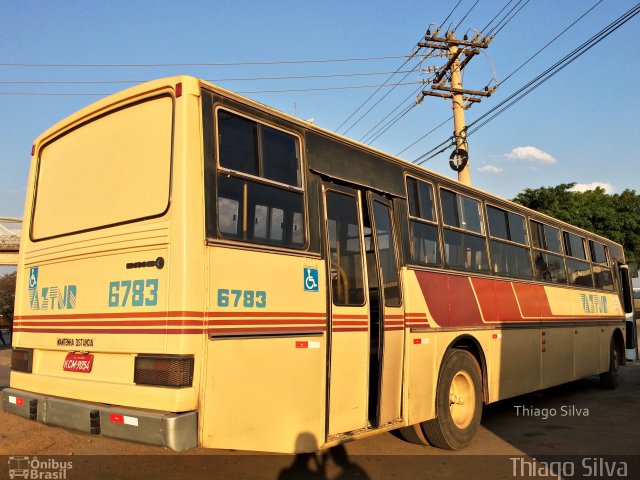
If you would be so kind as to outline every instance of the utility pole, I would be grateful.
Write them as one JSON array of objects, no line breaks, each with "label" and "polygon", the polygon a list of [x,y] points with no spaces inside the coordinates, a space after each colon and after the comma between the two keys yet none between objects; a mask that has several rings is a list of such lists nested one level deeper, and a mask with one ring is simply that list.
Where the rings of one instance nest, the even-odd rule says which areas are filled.
[{"label": "utility pole", "polygon": [[[422,95],[443,98],[452,100],[454,127],[455,150],[450,157],[450,165],[452,169],[458,172],[458,179],[462,184],[471,185],[468,161],[468,149],[465,118],[464,110],[474,103],[479,103],[482,97],[488,97],[495,91],[495,87],[490,88],[486,87],[482,91],[464,89],[462,85],[461,72],[473,57],[480,53],[480,49],[487,48],[492,39],[491,37],[482,37],[479,32],[470,41],[465,34],[464,40],[458,40],[453,32],[447,32],[444,37],[439,37],[439,29],[432,34],[428,29],[424,42],[420,42],[417,46],[448,52],[448,62],[437,70],[430,89],[422,91]],[[445,85],[448,80],[449,86]]]}]

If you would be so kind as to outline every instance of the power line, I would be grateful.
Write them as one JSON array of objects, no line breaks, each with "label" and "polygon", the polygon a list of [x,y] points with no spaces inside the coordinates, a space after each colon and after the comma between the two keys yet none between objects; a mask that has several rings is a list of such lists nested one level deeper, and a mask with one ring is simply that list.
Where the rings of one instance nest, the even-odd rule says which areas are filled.
[{"label": "power line", "polygon": [[394,125],[410,111],[419,104],[416,102],[411,103],[404,111],[397,115],[380,129],[372,135],[376,135],[370,139],[365,143],[370,144],[379,138],[383,134],[387,131]]},{"label": "power line", "polygon": [[[421,82],[404,82],[406,83],[401,83],[366,85],[362,85],[335,87],[308,88],[300,89],[283,89],[265,90],[243,91],[236,92],[242,94],[271,93],[302,92],[323,91],[341,90],[383,87],[394,87],[419,84]],[[0,92],[0,95],[31,96],[107,96],[113,93],[85,93],[47,92]]]},{"label": "power line", "polygon": [[290,60],[262,61],[227,62],[205,63],[161,63],[139,64],[129,63],[115,64],[88,64],[84,63],[74,64],[63,64],[23,63],[0,63],[0,67],[33,68],[120,68],[124,67],[128,68],[177,67],[220,67],[262,65],[269,65],[319,63],[354,62],[383,60],[405,58],[411,59],[411,55],[401,55],[399,56],[359,57],[354,58],[322,59]]},{"label": "power line", "polygon": [[476,0],[474,4],[471,6],[467,12],[460,21],[459,21],[454,29],[455,30],[458,28],[471,12],[479,2],[481,0]]},{"label": "power line", "polygon": [[442,28],[447,21],[449,19],[460,4],[462,1],[463,0],[458,0],[458,1],[447,16],[440,24],[440,28]]},{"label": "power line", "polygon": [[[345,135],[367,115],[385,98],[394,90],[390,89],[380,98],[348,128],[342,133]],[[402,82],[424,62],[429,56],[424,56],[412,69],[412,70],[405,74],[398,82]],[[357,110],[358,110],[374,96],[381,89],[377,89]],[[396,74],[393,74],[390,78]],[[352,114],[350,118],[354,115]]]},{"label": "power line", "polygon": [[493,37],[497,36],[504,27],[513,20],[514,17],[528,4],[530,0],[526,0],[504,24],[493,33]]},{"label": "power line", "polygon": [[[633,18],[640,12],[640,2],[625,13],[571,52],[517,91],[471,123],[468,127],[475,127],[469,131],[469,135],[475,132],[522,99],[583,55]],[[473,126],[482,121],[477,127]]]},{"label": "power line", "polygon": [[[498,83],[501,85],[509,79],[543,51],[547,48],[565,33],[599,5],[604,0],[598,0],[595,4],[575,20],[535,53],[502,80]],[[435,132],[439,128],[446,124],[453,117],[450,117],[412,143],[396,154],[398,156],[421,141],[429,135]],[[502,8],[481,31],[486,30],[493,22],[514,0],[509,0]]]},{"label": "power line", "polygon": [[[377,89],[348,116],[335,130],[337,132],[358,112],[378,93],[379,89]],[[401,69],[418,53],[419,49],[417,49],[404,61],[400,67],[385,80],[385,83],[391,80],[395,75]],[[347,130],[343,133],[345,133],[349,130]]]},{"label": "power line", "polygon": [[589,13],[597,7],[604,0],[598,0],[595,4],[574,21],[551,40],[530,57],[523,63],[503,79],[499,84],[500,85],[504,83],[516,73],[520,70],[525,66],[538,55],[553,43],[560,37],[581,20]]},{"label": "power line", "polygon": [[[210,79],[205,80],[209,82],[238,81],[264,81],[279,80],[302,79],[337,78],[386,75],[391,72],[371,72],[355,73],[333,74],[306,75],[288,76],[262,77],[233,77]],[[4,81],[0,81],[0,84],[31,84],[45,85],[49,84],[54,85],[62,84],[77,85],[118,84],[137,84],[146,82],[152,79],[145,80],[115,80],[93,81]],[[410,72],[413,70],[405,70],[398,73],[405,73]]]},{"label": "power line", "polygon": [[[423,88],[422,84],[407,97],[403,100],[390,112],[360,138],[359,141],[365,141],[366,144],[368,142],[363,139],[371,135],[375,135],[377,132],[371,133],[377,128],[386,120],[405,104],[408,100],[413,99]],[[416,100],[413,100],[412,103],[416,102]]]},{"label": "power line", "polygon": [[502,8],[480,31],[483,32],[489,27],[504,10],[515,0],[509,0]]},{"label": "power line", "polygon": [[501,26],[502,24],[509,16],[524,0],[518,0],[514,6],[501,18],[495,26],[493,26],[487,34],[487,36],[491,36],[498,27],[502,28]]},{"label": "power line", "polygon": [[[640,13],[640,2],[626,12],[553,65],[537,76],[532,80],[478,118],[468,126],[470,129],[467,134],[467,136],[472,134],[494,119],[554,76],[587,52],[633,18]],[[415,161],[419,164],[423,163],[449,148],[453,144],[450,138],[443,142],[419,157]],[[447,143],[448,145],[433,155],[428,156]]]},{"label": "power line", "polygon": [[398,156],[413,146],[418,143],[429,135],[436,131],[436,130],[440,128],[453,119],[453,116],[451,116],[445,120],[429,131],[421,137],[397,153],[396,156]]}]

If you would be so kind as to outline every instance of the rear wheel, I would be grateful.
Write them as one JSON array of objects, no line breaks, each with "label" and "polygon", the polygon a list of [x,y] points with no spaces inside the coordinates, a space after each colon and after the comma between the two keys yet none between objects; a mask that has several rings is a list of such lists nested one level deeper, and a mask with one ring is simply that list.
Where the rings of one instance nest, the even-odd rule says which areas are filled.
[{"label": "rear wheel", "polygon": [[459,450],[469,445],[477,430],[480,423],[482,408],[482,379],[479,364],[468,351],[453,349],[447,353],[444,360],[438,385],[436,400],[436,418],[422,423],[422,429],[429,443],[440,448],[452,450]]},{"label": "rear wheel", "polygon": [[419,445],[428,446],[430,445],[425,436],[421,428],[421,424],[417,424],[410,426],[401,428],[397,430],[400,437],[406,441],[412,443]]},{"label": "rear wheel", "polygon": [[610,344],[610,363],[608,371],[600,374],[600,383],[603,388],[608,389],[613,389],[617,388],[618,384],[618,369],[620,365],[620,353],[616,341],[612,337]]}]

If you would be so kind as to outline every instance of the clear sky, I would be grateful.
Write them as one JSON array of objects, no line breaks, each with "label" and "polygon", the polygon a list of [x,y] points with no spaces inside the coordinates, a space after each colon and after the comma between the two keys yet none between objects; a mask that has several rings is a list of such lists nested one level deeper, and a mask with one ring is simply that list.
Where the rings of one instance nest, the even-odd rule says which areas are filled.
[{"label": "clear sky", "polygon": [[[128,87],[137,82],[177,74],[188,74],[207,79],[238,92],[376,85],[386,82],[388,74],[280,80],[223,80],[230,78],[326,75],[393,72],[404,62],[403,58],[369,61],[231,66],[93,67],[21,67],[7,64],[139,64],[216,63],[384,57],[410,54],[430,23],[441,24],[458,0],[435,1],[242,1],[37,1],[0,2],[0,93],[27,93],[108,94]],[[638,135],[637,112],[640,105],[638,47],[640,43],[640,15],[621,28],[469,139],[473,185],[510,199],[524,188],[554,185],[562,182],[605,183],[612,192],[638,188],[640,159],[632,139]],[[48,127],[101,96],[0,95],[0,216],[22,216],[32,140]],[[598,1],[531,0],[496,36],[487,53],[476,57],[465,70],[464,87],[479,90],[493,77],[492,63],[499,82]],[[474,120],[636,4],[628,0],[602,0],[595,9],[480,104],[467,111],[467,122]],[[376,89],[370,87],[354,89],[245,94],[256,100],[334,130]],[[371,145],[395,155],[452,114],[446,100],[427,98]],[[404,72],[389,83],[411,83],[397,87],[347,133],[358,140],[390,112],[411,97],[428,74],[414,71],[401,81]],[[460,37],[470,28],[482,29],[509,0],[479,0],[456,30]],[[451,135],[453,125],[451,121],[400,155],[412,161]],[[425,166],[452,177],[447,152],[429,161]],[[476,0],[462,0],[444,27],[458,24]],[[445,60],[430,57],[423,66],[438,66]],[[134,82],[82,84],[46,83],[51,82]],[[373,101],[352,118],[351,123],[372,106]],[[410,70],[418,61],[413,60],[400,70]],[[384,86],[373,100],[390,90]]]}]

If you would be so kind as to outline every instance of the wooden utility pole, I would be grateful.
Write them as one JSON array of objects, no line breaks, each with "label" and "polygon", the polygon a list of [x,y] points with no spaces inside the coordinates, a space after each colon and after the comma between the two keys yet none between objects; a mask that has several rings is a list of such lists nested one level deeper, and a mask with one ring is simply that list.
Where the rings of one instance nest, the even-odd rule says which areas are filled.
[{"label": "wooden utility pole", "polygon": [[439,97],[452,100],[454,124],[454,136],[456,148],[450,158],[450,165],[452,169],[458,172],[458,180],[467,185],[471,185],[468,160],[468,146],[466,136],[466,127],[464,110],[474,103],[479,103],[482,97],[488,97],[495,91],[495,87],[485,89],[481,91],[463,89],[461,77],[461,72],[471,59],[480,52],[480,48],[487,48],[491,41],[491,37],[483,38],[478,33],[469,41],[466,35],[463,40],[456,39],[454,32],[447,32],[443,38],[439,36],[437,29],[433,36],[428,30],[424,42],[418,43],[420,47],[443,50],[448,52],[448,62],[437,71],[433,79],[430,90],[423,90],[422,95]]}]

